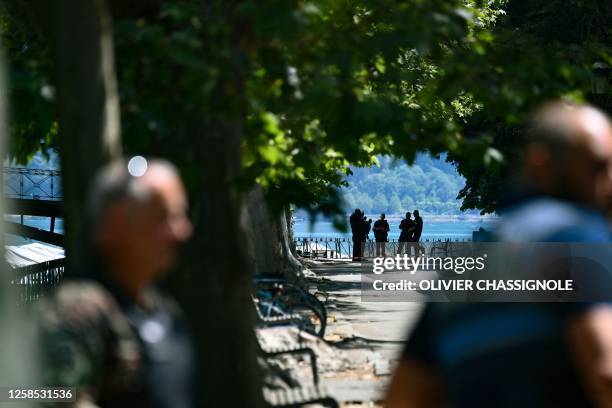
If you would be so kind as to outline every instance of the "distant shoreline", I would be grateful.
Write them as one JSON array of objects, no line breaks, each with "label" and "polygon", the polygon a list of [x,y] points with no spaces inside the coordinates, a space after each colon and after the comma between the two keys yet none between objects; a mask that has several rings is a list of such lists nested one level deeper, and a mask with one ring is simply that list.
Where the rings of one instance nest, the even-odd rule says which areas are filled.
[{"label": "distant shoreline", "polygon": [[[500,217],[492,214],[481,215],[469,214],[447,215],[441,215],[421,214],[423,219],[430,222],[451,222],[474,221],[490,221],[488,222],[496,221]],[[386,218],[389,220],[400,220],[404,218],[404,214],[386,214]],[[294,222],[310,222],[309,218],[299,217],[294,217]],[[379,218],[380,214],[366,214],[366,217],[374,220]],[[332,222],[325,220],[318,220],[315,222]],[[351,215],[350,214],[346,214],[347,218]]]},{"label": "distant shoreline", "polygon": [[[435,215],[421,214],[421,218],[431,221],[442,221],[446,222],[457,221],[493,221],[498,220],[499,216],[489,214],[485,215],[462,214],[456,215]],[[392,220],[399,220],[403,219],[405,214],[388,214],[385,218]],[[380,217],[380,214],[375,215],[371,215],[367,214],[368,218],[377,219]]]}]

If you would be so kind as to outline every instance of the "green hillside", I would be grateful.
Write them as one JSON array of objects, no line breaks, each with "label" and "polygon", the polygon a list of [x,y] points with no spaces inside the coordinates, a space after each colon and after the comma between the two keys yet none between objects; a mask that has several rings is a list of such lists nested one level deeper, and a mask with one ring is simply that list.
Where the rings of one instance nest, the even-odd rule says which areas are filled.
[{"label": "green hillside", "polygon": [[[427,155],[423,154],[418,156],[414,164],[409,166],[403,161],[394,161],[389,157],[382,156],[378,158],[380,165],[367,168],[352,168],[353,174],[348,177],[349,186],[341,190],[344,198],[346,211],[351,213],[355,207],[363,209],[368,213],[375,213],[400,214],[417,209],[424,213],[440,215],[454,215],[463,213],[459,210],[461,202],[455,198],[459,190],[464,186],[465,180],[457,172],[453,165],[447,162],[444,157],[437,159]],[[48,158],[38,152],[30,161],[26,167],[42,169],[59,169],[59,160],[56,153],[49,151]]]},{"label": "green hillside", "polygon": [[457,172],[453,165],[445,161],[444,157],[437,159],[424,154],[417,157],[414,165],[409,166],[403,161],[394,161],[388,157],[379,157],[380,166],[376,166],[369,168],[353,168],[353,175],[348,177],[349,186],[342,189],[347,212],[359,207],[369,213],[375,213],[384,212],[388,214],[400,214],[417,209],[425,213],[450,215],[461,214],[460,207],[460,201],[455,198],[466,182]]}]

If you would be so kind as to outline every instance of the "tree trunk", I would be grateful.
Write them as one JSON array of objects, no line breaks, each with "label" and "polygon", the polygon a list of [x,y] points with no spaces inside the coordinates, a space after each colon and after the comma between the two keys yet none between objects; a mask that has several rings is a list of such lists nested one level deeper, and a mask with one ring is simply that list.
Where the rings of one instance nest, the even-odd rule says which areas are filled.
[{"label": "tree trunk", "polygon": [[285,276],[290,282],[301,282],[303,267],[295,257],[291,247],[291,235],[287,219],[291,217],[286,209],[277,215],[272,215],[268,210],[261,187],[257,186],[247,196],[246,216],[247,246],[249,250],[249,256],[255,268],[255,274],[276,274]]},{"label": "tree trunk", "polygon": [[83,222],[86,199],[91,181],[97,171],[105,162],[120,156],[121,151],[119,106],[114,61],[112,21],[105,0],[64,0],[54,3],[39,0],[35,2],[35,14],[51,40],[51,46],[57,70],[56,82],[59,106],[59,146],[61,162],[63,197],[63,209],[65,221],[65,247],[67,255],[67,274],[84,265],[86,255],[83,251],[83,244],[88,236]]},{"label": "tree trunk", "polygon": [[274,220],[270,215],[263,196],[263,192],[260,186],[256,186],[253,190],[248,193],[246,197],[246,204],[243,211],[244,213],[243,220],[246,233],[246,245],[250,262],[254,267],[254,272],[256,275],[267,274],[280,274],[283,272],[277,268],[278,258],[278,254],[280,247],[277,230]]},{"label": "tree trunk", "polygon": [[295,257],[292,248],[293,246],[291,229],[290,224],[290,214],[288,210],[284,209],[279,218],[279,225],[278,229],[279,233],[279,239],[282,246],[281,259],[280,257],[281,266],[284,270],[290,281],[299,282],[303,282],[304,275],[303,274],[304,267]]},{"label": "tree trunk", "polygon": [[243,227],[243,199],[234,182],[241,168],[240,154],[243,128],[241,119],[237,117],[233,123],[217,121],[200,130],[195,150],[197,162],[201,164],[201,180],[194,202],[195,233],[188,251],[187,263],[180,273],[171,278],[170,286],[182,304],[192,326],[198,355],[199,379],[199,406],[224,407],[265,407],[261,391],[261,378],[256,356],[256,340],[254,332],[254,309],[251,297],[253,266],[247,254],[246,237]]},{"label": "tree trunk", "polygon": [[[0,251],[1,257],[0,266],[0,372],[1,386],[18,385],[34,385],[38,383],[37,375],[39,371],[36,366],[37,356],[36,347],[34,343],[35,335],[32,325],[33,318],[27,315],[28,311],[24,308],[17,307],[17,299],[14,286],[10,283],[10,269],[5,262],[5,239],[3,222],[0,226]],[[4,53],[0,49],[0,157],[5,157],[5,146],[8,139],[7,106],[7,85],[5,80]],[[3,194],[0,198],[0,213],[4,214]],[[4,175],[3,172],[0,176],[0,184],[4,189]]]}]

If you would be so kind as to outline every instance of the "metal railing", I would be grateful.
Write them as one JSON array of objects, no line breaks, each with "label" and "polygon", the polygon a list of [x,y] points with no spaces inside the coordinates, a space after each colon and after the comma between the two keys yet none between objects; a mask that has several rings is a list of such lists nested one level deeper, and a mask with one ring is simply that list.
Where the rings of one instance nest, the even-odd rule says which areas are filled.
[{"label": "metal railing", "polygon": [[[297,254],[303,257],[314,258],[341,259],[352,258],[353,242],[350,237],[324,237],[310,236],[308,237],[298,237],[294,239],[294,244]],[[438,237],[434,238],[423,238],[418,244],[418,250],[429,255],[431,252],[447,246],[452,243],[459,243],[472,242],[472,238],[461,238]],[[404,243],[404,247],[400,249],[400,242],[396,239],[390,239],[385,244],[385,254],[393,256],[403,249],[403,253],[407,253],[408,249],[410,243]],[[372,239],[368,239],[363,245],[363,256],[367,258],[376,256],[376,242]]]},{"label": "metal railing", "polygon": [[[65,258],[54,260],[12,269],[11,283],[17,292],[18,303],[22,305],[30,303],[38,299],[46,292],[59,284],[64,275]],[[305,257],[335,259],[351,259],[353,242],[350,238],[308,237],[298,237],[294,241],[298,255]],[[441,256],[448,255],[453,244],[470,243],[471,239],[457,239],[443,238],[431,239],[427,238],[419,242],[417,250],[424,254]],[[372,258],[376,256],[376,243],[372,240],[368,240],[363,245],[363,257]],[[400,244],[397,240],[393,239],[385,244],[386,256],[395,256],[400,248]],[[410,254],[411,250],[408,245],[404,247],[404,253]]]},{"label": "metal railing", "polygon": [[43,200],[61,200],[63,196],[61,186],[61,173],[57,170],[32,169],[16,167],[4,167],[4,191],[5,197],[13,198]]},{"label": "metal railing", "polygon": [[23,305],[28,304],[38,299],[47,291],[59,284],[64,274],[65,257],[58,259],[13,269],[11,282],[14,288],[17,292],[17,300],[18,304]]}]

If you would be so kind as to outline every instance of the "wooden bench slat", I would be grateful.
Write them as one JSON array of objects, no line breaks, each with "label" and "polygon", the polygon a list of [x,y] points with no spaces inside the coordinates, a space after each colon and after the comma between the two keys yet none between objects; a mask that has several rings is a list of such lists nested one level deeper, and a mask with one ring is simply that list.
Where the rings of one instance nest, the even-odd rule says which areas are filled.
[{"label": "wooden bench slat", "polygon": [[306,386],[308,387],[274,390],[264,388],[264,397],[269,404],[279,407],[288,406],[297,406],[317,402],[321,402],[324,400],[333,401],[333,398],[328,394],[326,389],[322,387]]}]

